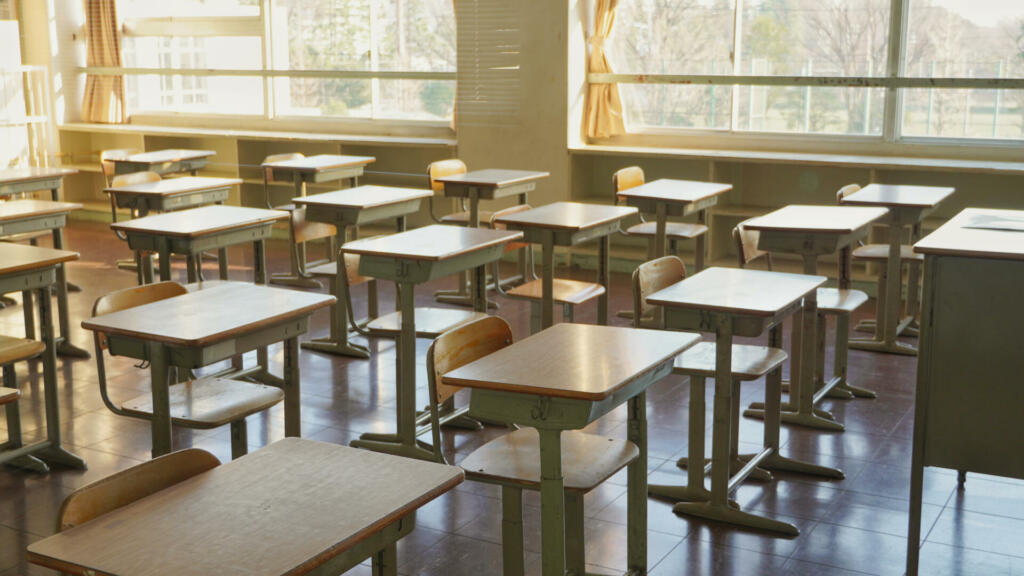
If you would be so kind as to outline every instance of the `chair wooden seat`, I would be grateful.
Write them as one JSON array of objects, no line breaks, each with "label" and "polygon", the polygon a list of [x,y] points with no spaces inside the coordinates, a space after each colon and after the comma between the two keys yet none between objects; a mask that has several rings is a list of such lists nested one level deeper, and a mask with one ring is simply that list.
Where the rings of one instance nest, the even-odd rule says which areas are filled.
[{"label": "chair wooden seat", "polygon": [[[556,278],[553,283],[554,302],[564,304],[578,305],[603,295],[606,291],[604,286],[596,283]],[[517,286],[506,292],[507,297],[535,301],[542,301],[543,280],[538,279]]]},{"label": "chair wooden seat", "polygon": [[[760,346],[735,344],[732,348],[732,377],[739,381],[756,380],[782,365],[789,356],[781,349]],[[676,374],[714,378],[716,370],[716,345],[712,342],[700,342],[676,358],[673,370]]]},{"label": "chair wooden seat", "polygon": [[[415,315],[416,337],[421,338],[432,339],[450,330],[488,316],[487,314],[470,310],[447,308],[437,308],[425,307],[415,309]],[[366,326],[367,331],[375,335],[397,337],[401,331],[401,313],[397,311],[374,319]]]},{"label": "chair wooden seat", "polygon": [[[539,437],[535,428],[523,428],[493,440],[473,452],[460,463],[468,479],[506,485],[511,483],[538,490],[540,483],[540,456]],[[639,450],[632,442],[575,431],[567,431],[562,434],[562,469],[565,490],[588,492],[626,466],[639,456]]]},{"label": "chair wooden seat", "polygon": [[20,397],[20,391],[17,389],[4,387],[0,387],[0,405],[5,405],[17,401]]},{"label": "chair wooden seat", "polygon": [[5,365],[33,358],[39,355],[45,350],[45,346],[41,341],[4,336],[0,335],[0,365]]},{"label": "chair wooden seat", "polygon": [[296,209],[296,205],[293,203],[289,203],[277,206],[272,209],[283,211],[292,212]]},{"label": "chair wooden seat", "polygon": [[858,308],[868,301],[869,297],[864,291],[849,289],[819,288],[817,291],[817,306],[819,311],[831,314],[850,314]]},{"label": "chair wooden seat", "polygon": [[[666,237],[678,239],[693,239],[705,234],[708,232],[708,226],[701,224],[696,224],[680,222],[668,222],[666,226]],[[657,223],[653,221],[639,223],[626,229],[626,234],[631,236],[656,237],[656,231]]]},{"label": "chair wooden seat", "polygon": [[0,241],[17,243],[34,240],[46,236],[51,236],[52,232],[49,230],[41,230],[39,231],[27,232],[19,234],[4,236]]},{"label": "chair wooden seat", "polygon": [[[170,387],[170,409],[172,423],[189,428],[206,429],[218,427],[244,418],[249,415],[262,411],[284,400],[284,392],[280,388],[223,378],[204,378],[188,382],[176,384]],[[152,416],[152,395],[148,393],[125,402],[122,407],[127,413],[145,417]]]},{"label": "chair wooden seat", "polygon": [[[355,254],[344,254],[344,259],[349,287],[365,283],[374,280],[374,278],[360,275],[358,272],[359,262],[359,255]],[[337,261],[331,261],[307,269],[307,272],[314,276],[333,278],[337,273]]]},{"label": "chair wooden seat", "polygon": [[[440,217],[440,223],[465,226],[468,225],[470,213],[467,211],[461,211],[445,215]],[[489,211],[484,211],[482,210],[478,212],[480,227],[487,227],[491,221],[493,213]]]},{"label": "chair wooden seat", "polygon": [[[852,254],[854,259],[879,262],[884,262],[888,260],[890,246],[885,244],[867,244],[869,245],[860,246],[853,250]],[[900,256],[901,262],[914,261],[923,262],[924,258],[922,254],[918,254],[913,252],[912,246],[906,245],[901,245],[900,250]]]}]

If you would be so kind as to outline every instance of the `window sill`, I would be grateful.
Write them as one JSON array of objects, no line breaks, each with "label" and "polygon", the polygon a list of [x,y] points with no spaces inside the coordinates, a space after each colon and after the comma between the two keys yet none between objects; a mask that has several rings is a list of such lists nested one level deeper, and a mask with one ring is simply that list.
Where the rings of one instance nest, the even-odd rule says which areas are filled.
[{"label": "window sill", "polygon": [[780,152],[732,150],[728,149],[696,149],[688,148],[579,144],[570,146],[569,151],[573,155],[633,156],[637,157],[666,158],[761,164],[783,164],[813,166],[852,167],[885,170],[922,170],[967,173],[977,173],[1015,175],[1024,175],[1024,162],[996,161],[886,155],[857,155],[830,153]]},{"label": "window sill", "polygon": [[269,130],[243,130],[214,128],[182,127],[130,124],[69,123],[58,127],[61,131],[76,132],[135,134],[186,137],[199,137],[230,138],[256,140],[318,142],[357,145],[377,145],[403,147],[432,148],[453,148],[458,144],[455,138],[435,138],[404,136],[390,136]]}]

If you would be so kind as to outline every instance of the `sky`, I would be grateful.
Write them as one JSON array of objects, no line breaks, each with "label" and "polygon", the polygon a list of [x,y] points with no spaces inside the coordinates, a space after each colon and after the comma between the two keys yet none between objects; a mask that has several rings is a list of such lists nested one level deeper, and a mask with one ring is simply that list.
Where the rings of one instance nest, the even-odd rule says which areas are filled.
[{"label": "sky", "polygon": [[980,26],[994,26],[1008,20],[1019,20],[1024,18],[1024,0],[933,0],[936,5],[944,6]]}]

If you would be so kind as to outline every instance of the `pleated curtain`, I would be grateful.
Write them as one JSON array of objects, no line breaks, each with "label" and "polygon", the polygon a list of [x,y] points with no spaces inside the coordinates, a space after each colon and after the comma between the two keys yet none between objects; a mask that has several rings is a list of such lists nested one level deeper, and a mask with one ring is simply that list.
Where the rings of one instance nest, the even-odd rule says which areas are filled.
[{"label": "pleated curtain", "polygon": [[[586,135],[590,138],[605,138],[625,133],[622,102],[618,84],[589,84],[585,111],[586,117]],[[590,51],[587,70],[591,73],[611,73],[612,69],[606,55],[605,46],[613,28],[618,0],[596,0],[594,31],[589,41]]]},{"label": "pleated curtain", "polygon": [[[121,33],[117,23],[116,0],[85,0],[87,36],[87,67],[123,67],[121,51]],[[82,108],[82,118],[83,122],[108,123],[125,123],[127,119],[124,79],[123,75],[101,75],[87,74]]]}]

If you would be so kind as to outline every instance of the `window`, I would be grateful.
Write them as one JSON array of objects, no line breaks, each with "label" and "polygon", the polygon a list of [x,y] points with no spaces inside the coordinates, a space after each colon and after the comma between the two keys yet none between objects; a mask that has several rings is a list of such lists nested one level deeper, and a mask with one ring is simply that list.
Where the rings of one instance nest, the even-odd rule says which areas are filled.
[{"label": "window", "polygon": [[135,114],[185,113],[260,116],[267,118],[319,118],[396,119],[448,123],[453,113],[455,85],[455,26],[452,0],[178,0],[158,3],[151,0],[120,0],[118,7],[124,23],[123,51],[129,112]]},{"label": "window", "polygon": [[[591,75],[590,82],[619,82],[630,132],[669,128],[744,133],[830,134],[892,140],[950,138],[1024,140],[1024,3],[1001,0],[620,0],[608,53],[615,75]],[[890,38],[893,14],[899,14],[900,38]],[[900,54],[894,70],[890,70],[890,54]],[[904,46],[892,46],[905,36]]]}]

